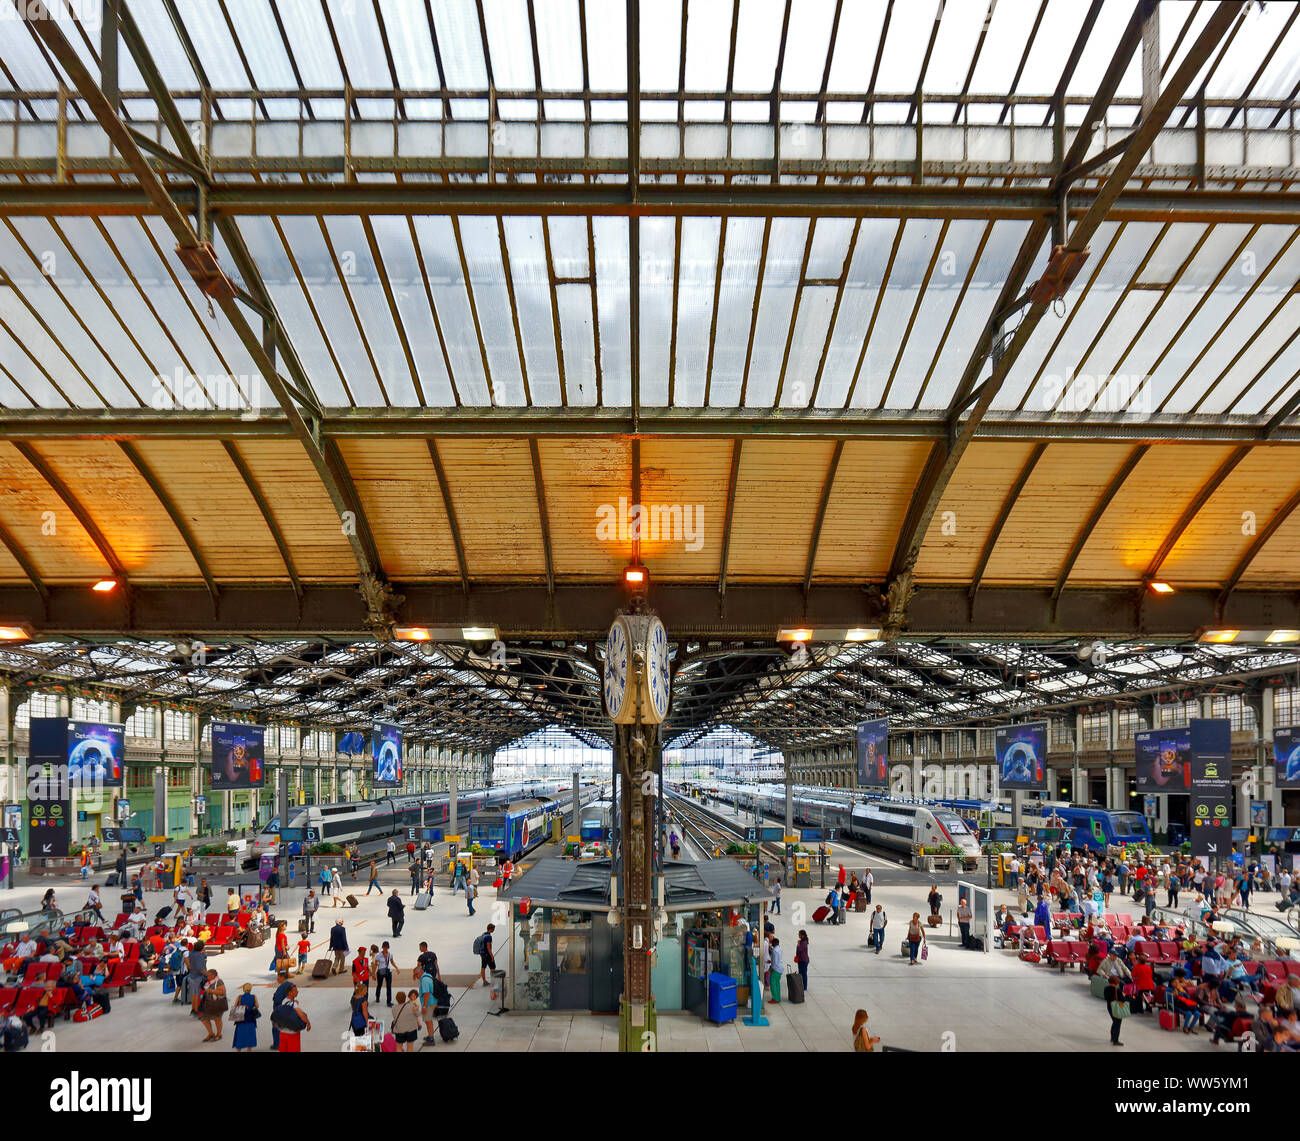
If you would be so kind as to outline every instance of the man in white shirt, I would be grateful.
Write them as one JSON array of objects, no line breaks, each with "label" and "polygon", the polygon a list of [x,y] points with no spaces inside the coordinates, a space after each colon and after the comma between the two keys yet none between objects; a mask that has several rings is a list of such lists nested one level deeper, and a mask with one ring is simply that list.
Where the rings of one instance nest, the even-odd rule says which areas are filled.
[{"label": "man in white shirt", "polygon": [[970,927],[973,916],[973,912],[968,897],[963,897],[959,902],[957,910],[957,916],[961,939],[962,948],[968,947],[970,942]]},{"label": "man in white shirt", "polygon": [[871,903],[871,893],[874,882],[874,877],[870,869],[866,868],[861,882],[863,887],[865,901],[869,906]]},{"label": "man in white shirt", "polygon": [[37,948],[37,944],[31,938],[29,933],[22,933],[13,953],[13,957],[24,960],[31,958],[35,955]]},{"label": "man in white shirt", "polygon": [[871,915],[870,927],[872,944],[876,954],[880,953],[883,945],[884,935],[887,922],[887,916],[881,905],[876,905],[876,909]]}]

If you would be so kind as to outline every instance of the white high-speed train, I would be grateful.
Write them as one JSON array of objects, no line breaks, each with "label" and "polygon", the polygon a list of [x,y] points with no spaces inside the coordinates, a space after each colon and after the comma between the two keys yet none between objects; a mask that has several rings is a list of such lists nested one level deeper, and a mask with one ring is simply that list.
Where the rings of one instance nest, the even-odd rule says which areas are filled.
[{"label": "white high-speed train", "polygon": [[[292,829],[314,828],[321,841],[338,844],[360,842],[399,835],[411,827],[437,828],[449,822],[449,793],[385,796],[374,800],[290,807],[288,827]],[[569,785],[555,782],[530,782],[498,785],[489,788],[464,790],[457,793],[457,815],[460,826],[468,832],[472,813],[487,807],[502,806],[529,798],[550,797],[569,792]],[[246,860],[255,864],[262,854],[276,851],[279,843],[280,820],[276,815],[250,843]]]},{"label": "white high-speed train", "polygon": [[[918,846],[954,845],[964,857],[980,857],[979,839],[964,819],[952,810],[915,800],[884,796],[856,795],[818,787],[795,785],[792,796],[795,823],[825,829],[835,829],[837,838],[853,839],[887,849],[910,852]],[[701,787],[703,792],[741,809],[755,805],[766,815],[784,819],[785,788],[777,784],[744,785],[721,782]]]}]

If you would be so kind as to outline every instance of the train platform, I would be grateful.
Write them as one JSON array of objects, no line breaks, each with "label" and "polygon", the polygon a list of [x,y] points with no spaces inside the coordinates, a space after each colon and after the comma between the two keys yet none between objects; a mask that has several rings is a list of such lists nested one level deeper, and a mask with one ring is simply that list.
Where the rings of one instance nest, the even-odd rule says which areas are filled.
[{"label": "train platform", "polygon": [[[996,949],[984,954],[962,950],[948,912],[956,894],[945,886],[944,926],[928,932],[930,955],[922,965],[910,968],[899,947],[912,912],[923,911],[929,878],[869,856],[876,884],[872,897],[890,916],[883,951],[878,955],[868,948],[867,915],[851,912],[842,926],[811,923],[809,917],[825,896],[821,887],[784,891],[781,912],[771,917],[784,947],[792,949],[801,927],[810,933],[811,959],[806,1002],[765,1004],[768,1027],[749,1027],[740,1020],[719,1026],[685,1012],[658,1016],[658,1050],[701,1052],[830,1052],[851,1050],[850,1028],[857,1008],[868,1010],[872,1032],[888,1047],[921,1052],[1110,1051],[1107,1017],[1078,969],[1065,972],[1021,962],[1013,952]],[[455,1003],[452,1013],[461,1033],[455,1042],[420,1046],[424,1051],[616,1051],[618,1043],[618,1018],[581,1012],[493,1012],[499,1005],[479,981],[473,941],[493,921],[500,936],[508,927],[506,906],[486,884],[470,917],[463,896],[439,887],[431,909],[416,912],[403,866],[380,870],[384,894],[364,894],[364,877],[346,887],[358,897],[359,907],[320,910],[308,963],[325,956],[331,924],[343,918],[350,948],[390,941],[397,965],[393,990],[407,989],[421,940],[434,951]],[[86,1024],[58,1022],[53,1031],[57,1048],[107,1053],[125,1051],[210,1052],[229,1049],[233,1030],[228,1024],[221,1042],[203,1043],[203,1027],[150,980],[113,1002],[111,1014]],[[314,1029],[302,1037],[305,1052],[339,1052],[349,1036],[350,975],[318,981],[298,975],[301,1003]],[[233,950],[210,958],[233,997],[247,981],[267,1012],[275,985],[268,946]],[[1152,1017],[1136,1017],[1125,1023],[1125,1050],[1211,1055],[1234,1048],[1211,1045],[1205,1033],[1192,1037],[1161,1031]],[[407,907],[404,933],[394,940],[384,900],[397,887]],[[34,884],[3,893],[5,906],[35,908],[41,889]],[[276,913],[296,927],[302,892],[283,892]],[[170,901],[170,893],[146,892],[146,906],[152,911]],[[258,1049],[270,1044],[270,1024],[258,1022]],[[388,1021],[391,1013],[384,1004],[372,1004],[372,1016]],[[850,865],[861,873],[861,858]]]}]

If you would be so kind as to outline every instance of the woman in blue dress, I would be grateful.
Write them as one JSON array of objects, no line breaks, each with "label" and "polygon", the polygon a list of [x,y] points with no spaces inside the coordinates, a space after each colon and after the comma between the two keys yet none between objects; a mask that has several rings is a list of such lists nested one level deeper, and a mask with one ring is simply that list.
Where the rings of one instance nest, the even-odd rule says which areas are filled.
[{"label": "woman in blue dress", "polygon": [[241,993],[235,1004],[235,1010],[244,1010],[242,1016],[236,1016],[232,1013],[232,1022],[236,1017],[240,1020],[234,1022],[233,1048],[237,1051],[250,1051],[256,1048],[257,1042],[256,1020],[261,1016],[256,997],[252,993],[252,984],[245,982],[241,988]]}]

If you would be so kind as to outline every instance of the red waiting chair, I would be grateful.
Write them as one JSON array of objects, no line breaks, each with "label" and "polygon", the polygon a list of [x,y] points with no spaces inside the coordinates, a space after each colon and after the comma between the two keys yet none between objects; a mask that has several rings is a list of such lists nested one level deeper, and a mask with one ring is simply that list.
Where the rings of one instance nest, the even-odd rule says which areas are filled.
[{"label": "red waiting chair", "polygon": [[117,961],[103,984],[107,988],[118,987],[118,996],[122,998],[128,985],[134,993],[137,989],[137,980],[133,963]]}]

